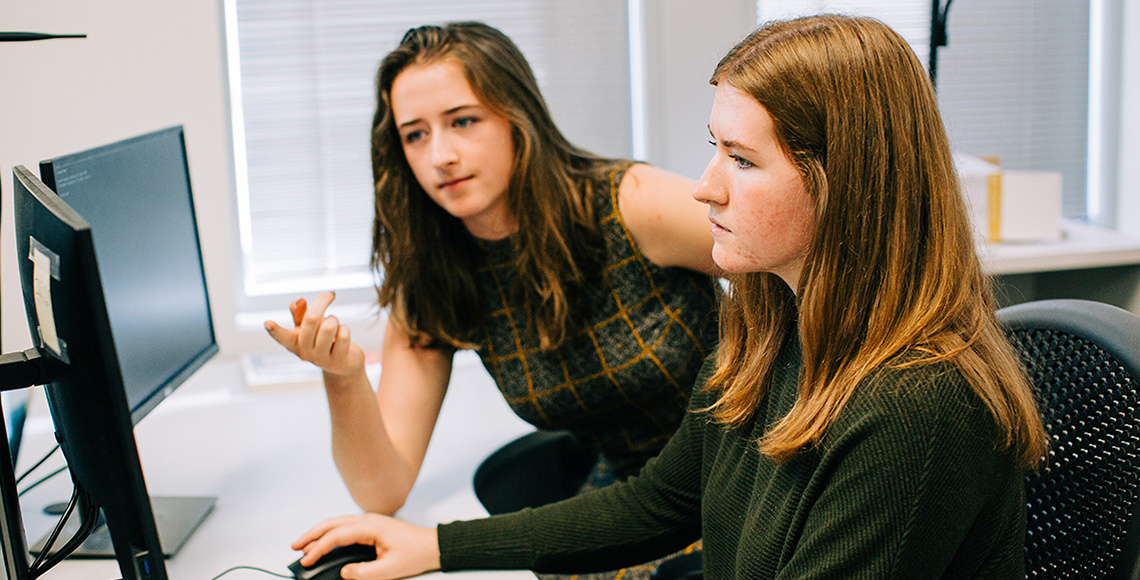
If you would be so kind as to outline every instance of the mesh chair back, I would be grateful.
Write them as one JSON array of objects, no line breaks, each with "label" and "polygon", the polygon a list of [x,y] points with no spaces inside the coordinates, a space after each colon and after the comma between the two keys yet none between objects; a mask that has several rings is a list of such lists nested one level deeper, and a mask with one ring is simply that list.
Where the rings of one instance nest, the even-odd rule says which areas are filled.
[{"label": "mesh chair back", "polygon": [[1140,319],[1123,309],[1099,303],[1073,300],[1047,300],[1002,309],[997,314],[1026,365],[1052,443],[1045,467],[1027,476],[1026,498],[1027,504],[1026,571],[1029,579],[1132,579],[1140,576],[1137,562],[1140,518],[1134,517],[1137,494],[1140,489],[1140,393],[1137,389],[1140,367]]}]

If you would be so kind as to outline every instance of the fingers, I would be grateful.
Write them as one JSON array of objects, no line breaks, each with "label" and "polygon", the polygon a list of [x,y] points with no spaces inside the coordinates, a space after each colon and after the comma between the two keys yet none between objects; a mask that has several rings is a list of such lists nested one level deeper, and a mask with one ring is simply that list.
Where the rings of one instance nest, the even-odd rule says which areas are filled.
[{"label": "fingers", "polygon": [[[301,549],[304,553],[301,559],[302,565],[310,566],[330,551],[338,547],[356,544],[375,546],[380,542],[380,531],[374,528],[375,522],[366,514],[359,516],[346,516],[327,520],[308,532],[293,544],[294,549]],[[379,557],[378,548],[373,560]]]},{"label": "fingers", "polygon": [[334,316],[327,316],[318,324],[313,343],[313,350],[317,353],[332,353],[334,342],[337,338],[339,329],[341,326],[338,319]]},{"label": "fingers", "polygon": [[374,547],[376,555],[372,560],[344,566],[340,571],[343,579],[374,580],[413,576],[440,567],[438,540],[435,529],[415,526],[390,517],[377,514],[363,514],[329,519],[316,525],[292,544],[292,548],[303,550],[305,554],[300,558],[301,565],[310,566],[334,548],[352,544],[362,544]]},{"label": "fingers", "polygon": [[304,298],[298,298],[291,303],[289,308],[294,322],[294,326],[300,326],[302,319],[307,307],[307,303]]},{"label": "fingers", "polygon": [[[311,305],[307,305],[300,313],[300,322],[297,324],[300,335],[302,345],[308,344],[312,344],[315,340],[317,332],[326,315],[326,310],[335,298],[335,294],[331,292],[321,292]],[[295,322],[298,316],[298,312],[294,312]]]},{"label": "fingers", "polygon": [[266,321],[264,325],[267,331],[272,338],[287,349],[291,351],[295,351],[297,344],[297,333],[289,329],[283,328],[273,321]]},{"label": "fingers", "polygon": [[335,297],[335,292],[321,292],[311,303],[302,298],[294,300],[288,307],[294,323],[294,328],[286,328],[273,321],[267,321],[263,324],[271,337],[302,360],[312,363],[329,373],[343,375],[358,372],[365,363],[364,351],[352,341],[348,327],[341,324],[338,317],[326,314]]},{"label": "fingers", "polygon": [[354,535],[347,533],[360,520],[361,516],[342,516],[323,521],[306,532],[291,544],[291,549],[304,551],[304,555],[301,559],[302,564],[308,566],[313,564],[322,556],[337,547],[357,543],[369,543],[371,542],[354,539]]},{"label": "fingers", "polygon": [[333,339],[332,346],[330,350],[330,354],[333,359],[343,359],[348,357],[352,344],[349,326],[339,325]]},{"label": "fingers", "polygon": [[310,351],[317,353],[326,353],[331,349],[332,341],[336,339],[339,322],[335,317],[326,317],[326,311],[335,298],[335,292],[321,292],[311,305],[303,298],[299,298],[290,303],[289,309],[294,325],[294,329],[288,329],[271,320],[264,323],[265,328],[273,339],[302,358],[308,360],[306,356]]}]

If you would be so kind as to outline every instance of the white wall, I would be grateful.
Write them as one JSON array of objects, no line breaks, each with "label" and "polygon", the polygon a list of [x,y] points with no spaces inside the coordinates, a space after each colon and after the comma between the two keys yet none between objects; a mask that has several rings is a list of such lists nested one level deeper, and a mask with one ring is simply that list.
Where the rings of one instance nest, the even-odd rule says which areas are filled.
[{"label": "white wall", "polygon": [[[31,346],[19,285],[11,209],[11,167],[21,163],[38,174],[39,160],[86,149],[176,124],[184,125],[204,251],[206,273],[217,322],[233,317],[234,229],[232,215],[232,177],[220,1],[155,2],[146,0],[39,0],[32,2],[5,2],[0,26],[3,30],[87,34],[88,38],[0,44],[0,77],[5,81],[0,101],[0,176],[3,212],[0,228],[0,301],[5,353]],[[217,324],[223,353],[235,340],[224,330],[233,325]]]}]

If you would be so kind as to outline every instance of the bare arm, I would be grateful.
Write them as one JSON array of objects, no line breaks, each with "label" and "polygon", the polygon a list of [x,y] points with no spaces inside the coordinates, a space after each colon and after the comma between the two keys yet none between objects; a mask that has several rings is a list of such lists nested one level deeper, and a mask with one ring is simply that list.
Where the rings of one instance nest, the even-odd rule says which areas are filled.
[{"label": "bare arm", "polygon": [[332,438],[334,459],[340,473],[355,501],[365,511],[390,515],[402,506],[418,475],[448,386],[452,367],[452,352],[413,347],[408,336],[389,321],[385,333],[381,363],[381,374],[376,392],[360,390],[358,379],[349,379],[348,384],[341,384],[341,377],[326,376],[325,381],[333,427]]},{"label": "bare arm", "polygon": [[331,417],[333,457],[340,474],[355,502],[365,511],[391,515],[402,506],[418,475],[449,381],[452,362],[452,352],[413,347],[407,335],[390,323],[385,332],[379,384],[374,394],[365,371],[363,351],[352,341],[347,327],[324,313],[332,299],[332,294],[322,293],[310,307],[301,299],[291,305],[296,325],[294,329],[285,329],[269,321],[265,324],[273,338],[301,358],[322,368]]},{"label": "bare arm", "polygon": [[695,181],[646,164],[636,164],[630,168],[622,181],[619,191],[619,207],[626,224],[642,252],[651,262],[664,267],[682,267],[719,276],[722,272],[713,261],[711,255],[713,241],[707,206],[692,198]]}]

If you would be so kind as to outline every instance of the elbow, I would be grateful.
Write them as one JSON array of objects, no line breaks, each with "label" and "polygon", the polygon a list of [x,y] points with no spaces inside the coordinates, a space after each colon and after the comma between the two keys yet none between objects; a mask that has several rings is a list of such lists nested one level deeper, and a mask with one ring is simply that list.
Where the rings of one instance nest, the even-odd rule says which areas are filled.
[{"label": "elbow", "polygon": [[392,516],[404,506],[409,490],[394,490],[390,487],[386,489],[374,490],[370,493],[362,493],[357,490],[350,490],[353,500],[364,512]]},{"label": "elbow", "polygon": [[358,499],[354,501],[365,513],[374,513],[389,516],[394,516],[397,511],[404,506],[405,500],[392,498],[392,499],[381,501],[373,501]]}]

